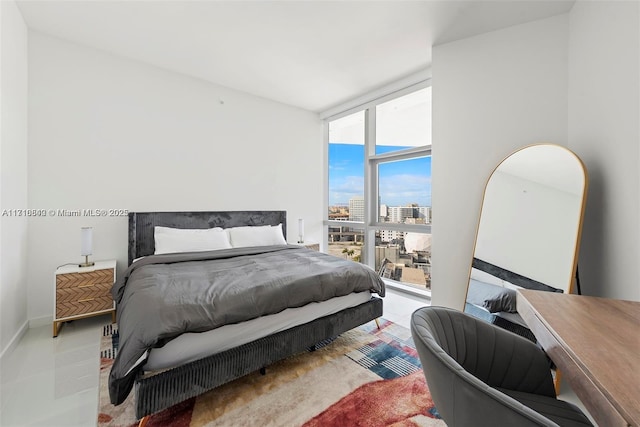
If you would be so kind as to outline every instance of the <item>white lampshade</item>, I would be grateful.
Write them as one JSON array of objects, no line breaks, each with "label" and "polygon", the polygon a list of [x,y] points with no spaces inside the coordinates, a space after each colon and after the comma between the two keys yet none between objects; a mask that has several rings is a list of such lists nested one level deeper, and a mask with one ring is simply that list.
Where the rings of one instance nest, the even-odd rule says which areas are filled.
[{"label": "white lampshade", "polygon": [[81,256],[85,256],[92,255],[92,227],[81,227]]},{"label": "white lampshade", "polygon": [[298,229],[299,243],[303,243],[304,241],[304,219],[298,219]]}]

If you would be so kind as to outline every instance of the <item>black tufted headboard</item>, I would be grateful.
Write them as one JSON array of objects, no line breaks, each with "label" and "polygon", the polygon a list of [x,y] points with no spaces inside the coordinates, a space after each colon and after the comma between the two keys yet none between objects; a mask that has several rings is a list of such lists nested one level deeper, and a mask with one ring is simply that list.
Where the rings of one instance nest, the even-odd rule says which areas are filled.
[{"label": "black tufted headboard", "polygon": [[154,234],[154,226],[160,226],[185,229],[201,229],[217,227],[226,228],[241,226],[275,225],[282,224],[282,230],[286,240],[286,211],[218,211],[212,212],[197,211],[193,212],[129,212],[129,231],[128,262],[129,266],[136,258],[153,254],[155,249]]}]

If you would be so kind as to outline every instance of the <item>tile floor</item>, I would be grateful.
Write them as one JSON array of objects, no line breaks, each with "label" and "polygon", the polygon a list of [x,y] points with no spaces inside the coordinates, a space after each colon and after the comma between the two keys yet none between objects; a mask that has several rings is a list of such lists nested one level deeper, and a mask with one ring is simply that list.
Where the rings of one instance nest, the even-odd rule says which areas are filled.
[{"label": "tile floor", "polygon": [[[96,424],[98,399],[99,339],[101,326],[110,322],[110,314],[65,324],[57,338],[53,339],[51,325],[29,329],[13,352],[4,357],[0,379],[0,426],[20,426],[92,426]],[[428,304],[428,301],[403,293],[389,291],[384,301],[385,318],[408,327],[411,313],[417,308]]]},{"label": "tile floor", "polygon": [[99,341],[101,327],[110,321],[110,315],[86,319],[65,324],[57,338],[52,338],[52,329],[50,325],[29,329],[12,353],[4,356],[0,381],[0,397],[1,401],[0,426],[90,426],[96,424],[98,395]]},{"label": "tile floor", "polygon": [[[101,326],[110,322],[110,315],[70,322],[64,325],[58,337],[53,339],[51,325],[29,329],[12,353],[4,357],[0,379],[0,426],[41,426],[45,427],[68,426],[92,426],[96,425],[98,398],[99,339]],[[411,314],[418,308],[429,304],[428,300],[402,292],[388,290],[384,303],[384,317],[408,328]],[[566,400],[576,401],[575,395],[569,390],[560,396]]]}]

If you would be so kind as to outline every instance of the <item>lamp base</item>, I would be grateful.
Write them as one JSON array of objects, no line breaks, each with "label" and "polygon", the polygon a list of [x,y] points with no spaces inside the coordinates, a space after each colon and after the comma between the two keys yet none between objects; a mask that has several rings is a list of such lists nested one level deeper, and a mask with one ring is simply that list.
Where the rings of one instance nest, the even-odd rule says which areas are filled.
[{"label": "lamp base", "polygon": [[95,265],[95,262],[89,262],[88,260],[88,256],[85,256],[85,262],[79,264],[79,267],[90,267]]}]

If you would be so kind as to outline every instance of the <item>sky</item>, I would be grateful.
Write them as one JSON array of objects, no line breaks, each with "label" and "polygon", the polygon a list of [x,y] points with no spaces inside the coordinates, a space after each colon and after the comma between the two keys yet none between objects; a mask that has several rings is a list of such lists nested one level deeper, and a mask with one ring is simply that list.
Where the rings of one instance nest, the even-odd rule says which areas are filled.
[{"label": "sky", "polygon": [[[422,158],[381,164],[379,170],[379,191],[382,204],[390,206],[402,206],[412,203],[417,203],[421,206],[431,206],[431,157]],[[348,205],[349,199],[355,196],[362,196],[364,185],[364,145],[356,144],[329,143],[329,205]],[[375,151],[379,154],[412,147],[390,146],[377,146]]]}]

